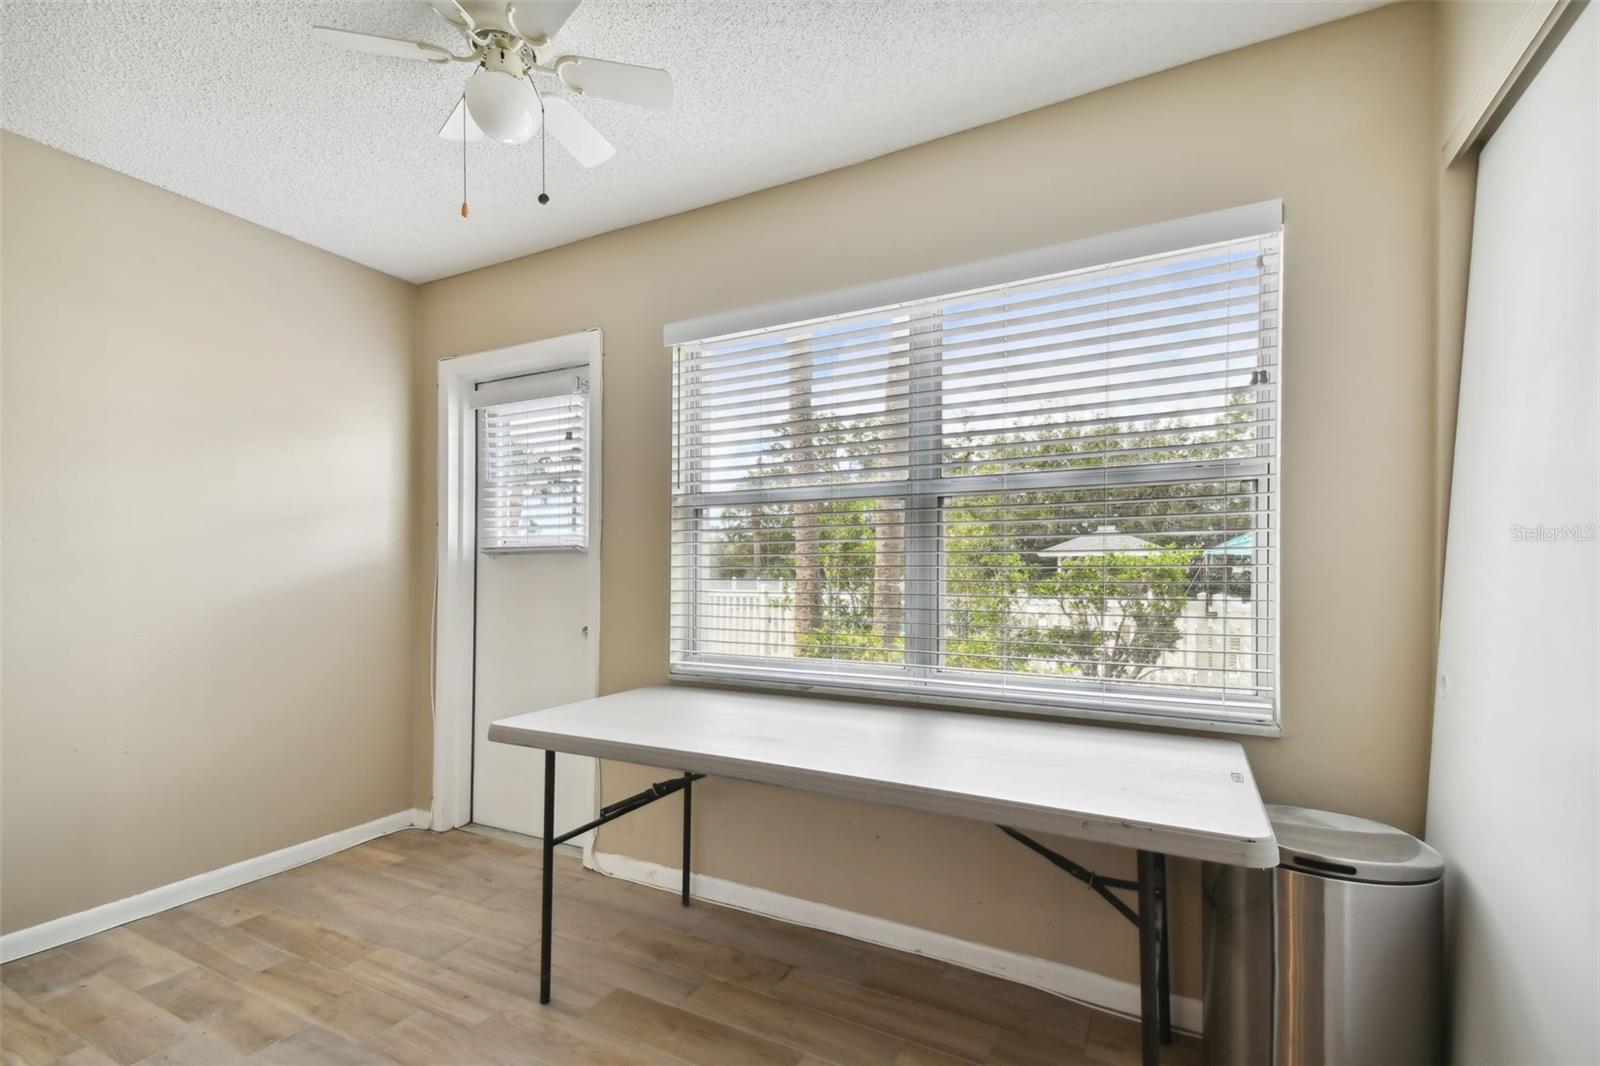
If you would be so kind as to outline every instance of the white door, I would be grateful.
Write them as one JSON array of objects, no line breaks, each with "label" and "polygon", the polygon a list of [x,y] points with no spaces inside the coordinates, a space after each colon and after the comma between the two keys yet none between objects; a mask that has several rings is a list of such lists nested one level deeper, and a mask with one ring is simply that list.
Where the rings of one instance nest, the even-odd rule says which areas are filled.
[{"label": "white door", "polygon": [[[543,751],[489,742],[487,728],[496,719],[597,696],[599,571],[598,467],[599,405],[591,366],[560,369],[480,383],[473,388],[475,415],[470,428],[477,456],[477,536],[473,699],[472,822],[534,836],[543,832]],[[561,832],[595,817],[596,761],[585,757],[558,755],[555,827]]]}]

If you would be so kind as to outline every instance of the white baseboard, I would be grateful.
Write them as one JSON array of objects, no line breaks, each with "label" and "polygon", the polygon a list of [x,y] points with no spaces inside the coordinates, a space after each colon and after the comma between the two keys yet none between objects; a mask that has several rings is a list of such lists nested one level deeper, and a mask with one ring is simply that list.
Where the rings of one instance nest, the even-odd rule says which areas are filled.
[{"label": "white baseboard", "polygon": [[102,931],[311,862],[381,836],[409,828],[428,828],[432,816],[428,810],[416,809],[401,812],[143,892],[136,895],[0,936],[0,964],[83,938]]},{"label": "white baseboard", "polygon": [[[1024,984],[1088,1005],[1132,1017],[1139,1015],[1139,986],[1051,960],[1018,953],[764,889],[696,873],[691,877],[691,890],[697,897],[733,908],[907,952],[922,955]],[[603,874],[676,893],[681,889],[681,871],[620,854],[593,852],[591,868]],[[1202,1028],[1202,1007],[1199,999],[1174,994],[1172,998],[1173,1026],[1196,1035]]]}]

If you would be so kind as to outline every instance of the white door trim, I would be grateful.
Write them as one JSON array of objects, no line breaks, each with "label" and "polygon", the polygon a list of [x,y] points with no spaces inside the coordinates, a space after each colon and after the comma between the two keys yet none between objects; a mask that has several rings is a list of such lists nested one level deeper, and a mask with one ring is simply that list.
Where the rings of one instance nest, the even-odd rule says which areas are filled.
[{"label": "white door trim", "polygon": [[[590,454],[591,552],[601,551],[601,487],[602,333],[596,329],[439,361],[438,367],[438,445],[437,588],[434,653],[432,829],[442,831],[465,825],[470,819],[471,799],[475,583],[475,477],[472,438],[474,385],[487,380],[587,363],[590,368],[591,450]],[[591,617],[599,619],[599,588],[594,589]],[[596,623],[591,639],[600,639]]]}]

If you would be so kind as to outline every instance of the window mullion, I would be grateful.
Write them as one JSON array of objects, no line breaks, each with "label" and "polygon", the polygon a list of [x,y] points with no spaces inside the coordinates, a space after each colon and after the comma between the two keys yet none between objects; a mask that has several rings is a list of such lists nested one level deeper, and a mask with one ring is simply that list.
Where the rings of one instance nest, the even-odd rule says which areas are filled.
[{"label": "window mullion", "polygon": [[905,563],[906,629],[905,663],[912,674],[924,678],[937,666],[939,645],[939,591],[942,562],[937,488],[941,471],[941,431],[939,368],[942,339],[942,314],[931,307],[913,313],[911,340],[910,494],[905,509],[907,559]]},{"label": "window mullion", "polygon": [[[683,349],[675,348],[673,366],[674,461],[674,491],[682,497],[697,495],[701,488],[701,427],[699,390],[690,386],[698,380],[697,366]],[[690,658],[700,655],[700,605],[704,585],[702,532],[705,516],[705,507],[675,508],[670,520],[685,523],[681,533],[682,547],[673,549],[668,568],[683,567],[682,575],[670,575],[670,580],[686,583],[686,609],[676,618],[669,611],[669,625],[683,625],[683,650]]]}]

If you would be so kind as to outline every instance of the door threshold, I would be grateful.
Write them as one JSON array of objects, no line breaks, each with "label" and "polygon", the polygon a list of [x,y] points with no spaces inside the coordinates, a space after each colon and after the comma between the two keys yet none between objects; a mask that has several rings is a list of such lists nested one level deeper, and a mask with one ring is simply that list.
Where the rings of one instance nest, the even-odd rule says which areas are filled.
[{"label": "door threshold", "polygon": [[[473,822],[461,827],[463,831],[510,843],[532,850],[538,850],[543,846],[540,838]],[[557,845],[555,852],[581,859],[584,853],[581,846],[570,843]]]}]

